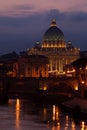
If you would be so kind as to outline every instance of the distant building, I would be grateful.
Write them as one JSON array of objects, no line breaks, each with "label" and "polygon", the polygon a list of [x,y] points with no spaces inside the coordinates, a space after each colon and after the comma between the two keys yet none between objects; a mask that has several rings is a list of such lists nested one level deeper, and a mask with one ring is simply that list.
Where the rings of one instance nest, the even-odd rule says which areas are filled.
[{"label": "distant building", "polygon": [[5,76],[12,77],[19,77],[17,78],[24,77],[48,77],[48,65],[49,63],[48,58],[42,55],[26,55],[24,52],[19,55],[15,54],[17,53],[11,52],[13,53],[9,53],[1,56],[0,59],[0,77],[7,77]]},{"label": "distant building", "polygon": [[40,55],[29,55],[31,56],[26,55],[24,56],[19,57],[15,63],[14,62],[13,67],[14,77],[48,77],[48,65],[49,61],[48,63],[48,58],[44,56]]},{"label": "distant building", "polygon": [[55,20],[52,20],[51,27],[45,32],[43,38],[41,46],[40,43],[36,43],[35,47],[27,49],[27,54],[30,55],[43,55],[47,57],[48,57],[49,61],[49,75],[65,75],[65,66],[76,60],[80,57],[80,49],[73,46],[71,42],[66,43],[63,32],[57,27],[56,22]]},{"label": "distant building", "polygon": [[[80,57],[80,49],[73,46],[71,42],[66,43],[63,32],[57,27],[56,22],[55,20],[52,20],[51,27],[47,29],[47,30],[44,34],[43,39],[41,45],[38,41],[33,48],[30,48],[25,51],[21,52],[20,55],[18,55],[14,52],[4,55],[1,57],[0,58],[0,64],[1,62],[0,70],[1,76],[3,72],[4,74],[5,75],[16,77],[43,77],[54,76],[63,75],[67,75],[69,76],[74,75],[75,71],[75,70],[70,64],[75,61]],[[82,53],[86,55],[87,53],[86,51],[86,53]],[[2,70],[3,67],[3,71]],[[74,74],[71,74],[72,73]]]},{"label": "distant building", "polygon": [[12,53],[5,54],[1,56],[0,57],[0,77],[4,77],[8,76],[13,77],[14,73],[13,72],[13,64],[15,63],[19,56],[20,55],[16,54],[16,52],[12,52]]},{"label": "distant building", "polygon": [[87,56],[84,56],[80,58],[72,63],[72,64],[76,71],[78,79],[79,79],[79,83],[81,87],[82,86],[87,87]]}]

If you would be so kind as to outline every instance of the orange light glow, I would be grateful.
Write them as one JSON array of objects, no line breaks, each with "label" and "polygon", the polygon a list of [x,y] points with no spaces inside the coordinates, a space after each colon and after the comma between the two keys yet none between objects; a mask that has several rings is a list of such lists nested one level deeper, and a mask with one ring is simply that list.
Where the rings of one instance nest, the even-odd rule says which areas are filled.
[{"label": "orange light glow", "polygon": [[85,122],[83,120],[81,123],[81,130],[85,130]]},{"label": "orange light glow", "polygon": [[87,64],[85,68],[87,71]]},{"label": "orange light glow", "polygon": [[72,120],[72,130],[75,130],[75,124]]},{"label": "orange light glow", "polygon": [[20,111],[20,100],[18,98],[16,101],[16,127],[19,128],[19,123]]},{"label": "orange light glow", "polygon": [[69,118],[67,114],[66,116],[66,120],[65,129],[68,129],[69,124],[68,121],[69,123]]},{"label": "orange light glow", "polygon": [[83,84],[86,82],[82,81],[82,85]]},{"label": "orange light glow", "polygon": [[74,89],[77,91],[78,91],[78,86],[76,85]]}]

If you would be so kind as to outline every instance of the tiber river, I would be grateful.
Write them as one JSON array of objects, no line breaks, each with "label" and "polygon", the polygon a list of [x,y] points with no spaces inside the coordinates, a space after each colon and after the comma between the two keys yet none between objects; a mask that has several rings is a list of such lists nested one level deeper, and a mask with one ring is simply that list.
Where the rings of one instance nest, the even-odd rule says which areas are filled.
[{"label": "tiber river", "polygon": [[53,105],[36,103],[28,100],[22,100],[17,99],[13,100],[8,100],[8,102],[4,104],[0,104],[0,130],[87,130],[87,125],[85,121],[83,120],[79,121],[78,124],[76,124],[72,116],[71,116],[67,114],[62,113],[61,109],[57,106],[54,103]]}]

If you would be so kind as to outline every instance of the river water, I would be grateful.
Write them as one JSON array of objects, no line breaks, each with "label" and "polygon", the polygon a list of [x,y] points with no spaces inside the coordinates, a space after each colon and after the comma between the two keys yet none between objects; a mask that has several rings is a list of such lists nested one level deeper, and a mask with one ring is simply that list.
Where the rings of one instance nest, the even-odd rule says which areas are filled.
[{"label": "river water", "polygon": [[72,116],[70,116],[67,114],[62,113],[61,109],[56,105],[54,104],[49,105],[51,104],[36,103],[32,101],[28,100],[24,100],[16,99],[15,100],[10,99],[7,103],[1,104],[0,105],[0,130],[87,130],[87,125],[85,121],[83,120],[81,120],[77,125],[75,122]]}]

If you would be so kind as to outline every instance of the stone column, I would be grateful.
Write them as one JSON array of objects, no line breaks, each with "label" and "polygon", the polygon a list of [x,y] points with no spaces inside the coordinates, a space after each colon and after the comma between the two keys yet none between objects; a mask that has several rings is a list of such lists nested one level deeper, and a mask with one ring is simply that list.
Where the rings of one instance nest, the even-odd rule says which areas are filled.
[{"label": "stone column", "polygon": [[62,73],[63,72],[63,68],[62,61],[63,60],[59,59],[59,73]]},{"label": "stone column", "polygon": [[56,60],[56,71],[57,69],[57,58]]},{"label": "stone column", "polygon": [[52,65],[52,60],[50,60],[50,70],[52,71],[53,70]]}]

